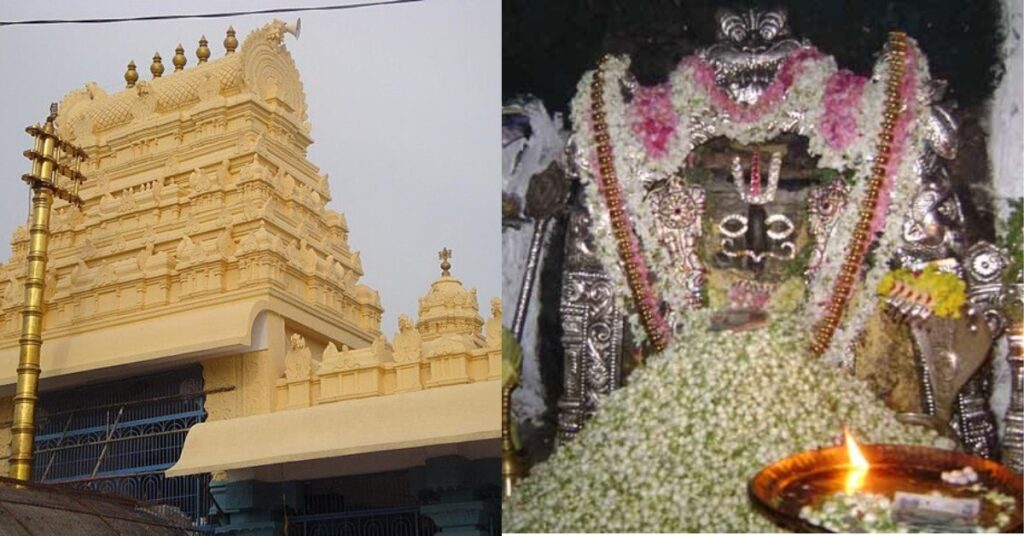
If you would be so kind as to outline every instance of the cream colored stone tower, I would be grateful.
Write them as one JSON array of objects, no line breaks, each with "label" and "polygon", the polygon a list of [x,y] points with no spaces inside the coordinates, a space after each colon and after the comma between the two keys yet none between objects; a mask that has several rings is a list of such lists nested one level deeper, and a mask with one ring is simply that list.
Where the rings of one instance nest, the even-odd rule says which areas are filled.
[{"label": "cream colored stone tower", "polygon": [[[81,189],[84,205],[80,211],[57,200],[52,217],[47,287],[43,379],[131,364],[141,371],[184,356],[226,356],[206,364],[211,376],[221,380],[226,368],[237,372],[242,388],[208,400],[212,420],[271,410],[279,366],[274,360],[292,333],[310,330],[354,348],[369,345],[380,335],[381,308],[377,292],[357,282],[363,273],[359,255],[348,248],[345,216],[324,207],[330,198],[326,176],[304,157],[312,141],[300,77],[283,43],[283,23],[273,23],[249,34],[238,52],[107,95],[94,84],[65,96],[60,105],[59,132],[87,151],[91,158],[83,171],[91,178]],[[17,334],[27,240],[27,229],[19,226],[12,239],[11,262],[3,267],[0,355],[0,384],[12,384],[17,360]]]}]

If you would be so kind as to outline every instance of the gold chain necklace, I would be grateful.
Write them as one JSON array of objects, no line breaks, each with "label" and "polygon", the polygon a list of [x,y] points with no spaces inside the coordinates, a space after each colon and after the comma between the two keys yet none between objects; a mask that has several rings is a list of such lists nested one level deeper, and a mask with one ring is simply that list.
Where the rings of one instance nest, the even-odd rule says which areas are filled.
[{"label": "gold chain necklace", "polygon": [[817,325],[810,347],[815,356],[821,356],[828,348],[834,334],[848,307],[856,277],[863,263],[871,242],[869,234],[872,220],[877,207],[882,186],[886,178],[886,166],[889,162],[892,152],[893,133],[901,112],[902,96],[901,92],[906,64],[906,34],[901,32],[890,32],[888,40],[891,52],[887,60],[889,75],[885,92],[886,96],[884,117],[877,146],[877,153],[866,195],[861,205],[858,220],[835,286],[823,320]]}]

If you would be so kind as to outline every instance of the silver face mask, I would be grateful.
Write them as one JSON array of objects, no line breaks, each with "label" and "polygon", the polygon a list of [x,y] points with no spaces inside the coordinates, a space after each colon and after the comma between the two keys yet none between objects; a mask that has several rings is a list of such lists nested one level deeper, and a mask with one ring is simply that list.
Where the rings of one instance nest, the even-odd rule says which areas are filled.
[{"label": "silver face mask", "polygon": [[802,46],[801,42],[790,37],[787,14],[784,10],[758,11],[752,9],[740,12],[723,9],[717,13],[718,24],[716,44],[699,52],[699,56],[714,67],[716,74],[716,84],[738,102],[750,105],[756,103],[777,73],[786,54]]}]

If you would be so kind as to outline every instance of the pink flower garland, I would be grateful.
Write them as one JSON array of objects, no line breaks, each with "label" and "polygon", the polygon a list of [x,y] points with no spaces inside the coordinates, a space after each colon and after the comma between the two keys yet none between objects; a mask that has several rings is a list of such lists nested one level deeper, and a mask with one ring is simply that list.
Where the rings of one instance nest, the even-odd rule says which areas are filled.
[{"label": "pink flower garland", "polygon": [[833,148],[839,150],[844,148],[860,135],[855,117],[867,79],[856,75],[846,70],[840,70],[833,74],[827,82],[823,99],[825,111],[821,118],[819,126],[824,140]]},{"label": "pink flower garland", "polygon": [[743,123],[754,122],[767,112],[773,109],[803,70],[808,61],[820,59],[825,55],[814,47],[802,47],[787,56],[774,79],[765,90],[755,104],[749,105],[738,103],[716,85],[714,68],[708,63],[696,56],[689,56],[680,61],[680,66],[692,68],[694,78],[708,96],[715,107],[724,112],[733,120]]},{"label": "pink flower garland", "polygon": [[668,83],[656,86],[646,87],[640,87],[635,91],[630,106],[630,126],[632,131],[642,142],[646,152],[653,160],[665,156],[670,138],[674,135],[678,122],[678,118],[671,101],[671,87]]}]

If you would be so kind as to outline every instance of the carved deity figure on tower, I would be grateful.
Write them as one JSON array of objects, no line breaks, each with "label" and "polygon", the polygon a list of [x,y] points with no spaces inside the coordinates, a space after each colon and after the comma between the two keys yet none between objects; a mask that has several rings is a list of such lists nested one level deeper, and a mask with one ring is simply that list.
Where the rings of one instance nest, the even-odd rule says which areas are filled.
[{"label": "carved deity figure on tower", "polygon": [[495,297],[490,301],[491,309],[491,318],[487,320],[485,327],[485,335],[489,345],[496,347],[500,347],[501,343],[502,317],[502,304],[500,298]]},{"label": "carved deity figure on tower", "polygon": [[311,351],[307,346],[304,336],[294,332],[289,339],[290,344],[289,349],[285,357],[285,377],[289,382],[300,381],[309,379],[312,369],[312,355]]},{"label": "carved deity figure on tower", "polygon": [[399,332],[395,334],[393,341],[394,351],[394,358],[396,362],[402,363],[414,361],[420,359],[422,339],[412,320],[405,314],[399,316]]},{"label": "carved deity figure on tower", "polygon": [[196,195],[204,193],[211,189],[212,184],[207,174],[199,168],[195,168],[189,176],[189,186],[192,193]]}]

